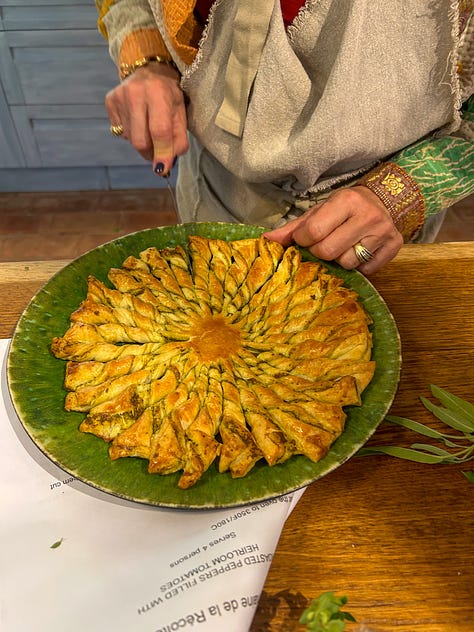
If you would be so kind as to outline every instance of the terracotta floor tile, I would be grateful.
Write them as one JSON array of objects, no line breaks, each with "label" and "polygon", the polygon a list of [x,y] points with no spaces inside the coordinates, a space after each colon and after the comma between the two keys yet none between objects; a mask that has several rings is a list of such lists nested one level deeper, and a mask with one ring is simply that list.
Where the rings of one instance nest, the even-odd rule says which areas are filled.
[{"label": "terracotta floor tile", "polygon": [[29,234],[31,235],[24,235],[10,236],[0,239],[0,261],[19,261],[53,259],[68,259],[78,250],[77,245],[79,237],[76,234],[65,240],[61,234],[41,235]]},{"label": "terracotta floor tile", "polygon": [[160,190],[156,190],[137,190],[125,191],[101,192],[98,196],[97,201],[98,207],[103,211],[115,211],[119,209],[128,212],[137,212],[158,210],[162,210],[169,207],[169,194],[166,189]]},{"label": "terracotta floor tile", "polygon": [[455,206],[455,208],[448,210],[445,220],[438,235],[437,241],[459,241],[474,240],[474,195],[467,200]]},{"label": "terracotta floor tile", "polygon": [[[100,245],[123,235],[155,226],[176,224],[176,218],[168,189],[146,189],[148,190],[66,192],[50,193],[0,193],[0,261],[53,259],[74,258]],[[451,208],[438,237],[438,241],[474,240],[474,195]]]},{"label": "terracotta floor tile", "polygon": [[31,207],[34,194],[27,195],[20,193],[0,193],[0,212],[3,213],[9,211],[24,212],[28,211]]},{"label": "terracotta floor tile", "polygon": [[121,212],[122,216],[121,227],[125,232],[136,232],[134,231],[161,226],[167,226],[176,224],[177,222],[176,214],[172,210],[162,211],[157,210],[155,211],[145,211],[141,212],[135,211],[132,215],[132,213]]},{"label": "terracotta floor tile", "polygon": [[61,192],[55,193],[44,192],[40,193],[25,193],[21,194],[21,203],[31,211],[38,214],[60,211],[74,212],[79,210],[82,211],[93,212],[98,208],[97,203],[97,192]]},{"label": "terracotta floor tile", "polygon": [[131,232],[163,225],[170,225],[176,223],[175,213],[171,211],[138,211],[128,212],[119,208],[114,211],[105,211],[101,209],[91,213],[84,211],[79,211],[72,213],[65,211],[46,214],[43,218],[45,229],[48,225],[50,230],[67,234],[76,233],[80,235],[88,234],[95,235],[107,233],[114,234]]},{"label": "terracotta floor tile", "polygon": [[41,218],[34,214],[27,212],[22,213],[13,211],[0,211],[0,235],[17,234],[36,234],[42,231],[42,223]]},{"label": "terracotta floor tile", "polygon": [[123,236],[126,233],[119,232],[117,233],[107,233],[91,235],[92,234],[85,234],[78,237],[74,244],[71,243],[71,252],[65,257],[72,259],[77,257],[97,247]]},{"label": "terracotta floor tile", "polygon": [[48,216],[52,228],[56,232],[67,234],[75,233],[79,235],[88,234],[94,235],[98,234],[119,232],[122,228],[123,218],[122,212],[118,210],[114,213],[97,210],[92,213],[81,210],[70,214],[66,211],[51,213]]}]

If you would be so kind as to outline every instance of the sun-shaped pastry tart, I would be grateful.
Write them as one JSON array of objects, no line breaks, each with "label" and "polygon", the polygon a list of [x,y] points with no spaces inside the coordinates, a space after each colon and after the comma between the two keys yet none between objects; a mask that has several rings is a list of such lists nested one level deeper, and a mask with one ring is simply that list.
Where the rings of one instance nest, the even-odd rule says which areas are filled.
[{"label": "sun-shaped pastry tart", "polygon": [[232,477],[244,477],[259,460],[272,466],[300,453],[317,463],[343,431],[346,415],[342,407],[361,404],[361,394],[372,378],[375,366],[371,358],[370,319],[355,294],[318,262],[303,261],[297,247],[284,247],[263,237],[230,242],[191,235],[186,246],[159,250],[153,246],[108,272],[113,289],[90,276],[86,298],[72,315],[69,330],[52,342],[52,354],[67,361],[65,387],[68,391],[65,401],[66,410],[87,413],[79,429],[108,441],[110,458],[139,457],[148,460],[148,472],[163,475],[180,471],[179,488],[192,487],[215,460],[220,473],[229,471]]}]

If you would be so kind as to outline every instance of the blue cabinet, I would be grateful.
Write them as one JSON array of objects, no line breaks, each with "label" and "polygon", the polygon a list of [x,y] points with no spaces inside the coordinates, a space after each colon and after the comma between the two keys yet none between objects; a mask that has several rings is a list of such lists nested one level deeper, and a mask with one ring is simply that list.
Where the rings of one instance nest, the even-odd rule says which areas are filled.
[{"label": "blue cabinet", "polygon": [[96,29],[97,13],[93,1],[77,0],[0,0],[0,191],[117,188],[149,188],[163,186],[162,180],[153,176],[150,164],[144,161],[127,142],[110,134],[109,123],[104,104],[104,96],[118,81],[116,68],[109,56],[107,44]]}]

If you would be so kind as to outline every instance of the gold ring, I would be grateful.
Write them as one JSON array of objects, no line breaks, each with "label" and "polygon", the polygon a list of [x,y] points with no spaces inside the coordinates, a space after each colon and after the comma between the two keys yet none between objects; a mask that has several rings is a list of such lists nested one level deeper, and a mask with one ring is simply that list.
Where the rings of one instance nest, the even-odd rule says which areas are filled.
[{"label": "gold ring", "polygon": [[110,132],[115,136],[120,136],[124,133],[124,129],[122,125],[120,124],[116,124],[118,125],[111,125],[110,128]]},{"label": "gold ring", "polygon": [[357,258],[360,263],[365,263],[373,259],[374,255],[369,249],[364,246],[359,242],[353,246],[355,254]]}]

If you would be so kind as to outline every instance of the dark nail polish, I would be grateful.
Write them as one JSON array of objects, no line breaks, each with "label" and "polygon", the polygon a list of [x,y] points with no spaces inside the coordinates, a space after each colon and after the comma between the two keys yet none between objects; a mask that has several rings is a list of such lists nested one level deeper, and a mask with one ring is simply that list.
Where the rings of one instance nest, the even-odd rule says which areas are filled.
[{"label": "dark nail polish", "polygon": [[172,167],[174,167],[176,165],[178,158],[176,155],[173,160]]},{"label": "dark nail polish", "polygon": [[160,162],[158,162],[155,167],[154,170],[154,171],[157,175],[161,175],[163,172],[165,168],[165,167],[164,163]]}]

